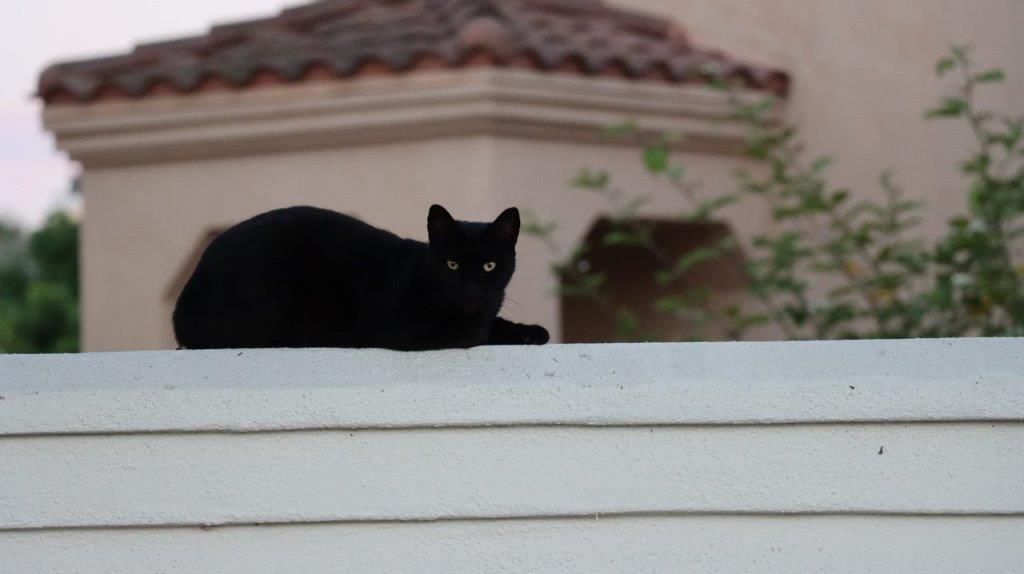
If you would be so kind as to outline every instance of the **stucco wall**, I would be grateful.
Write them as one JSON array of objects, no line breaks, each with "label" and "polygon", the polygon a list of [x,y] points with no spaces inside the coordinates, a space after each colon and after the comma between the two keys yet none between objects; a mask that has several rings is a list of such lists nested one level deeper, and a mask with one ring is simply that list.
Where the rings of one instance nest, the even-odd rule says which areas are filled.
[{"label": "stucco wall", "polygon": [[832,167],[836,184],[859,194],[878,193],[877,179],[883,170],[894,167],[907,192],[929,202],[925,226],[933,234],[943,229],[950,214],[963,210],[965,188],[958,166],[975,144],[968,128],[961,122],[925,122],[921,116],[937,102],[942,89],[955,86],[954,77],[942,83],[935,77],[934,64],[955,43],[972,43],[979,66],[1005,68],[1008,82],[984,91],[990,95],[980,101],[1011,115],[1020,115],[1024,92],[1024,35],[1024,4],[1017,0],[866,0],[862,1],[812,0],[615,0],[618,4],[674,17],[698,42],[789,69],[794,77],[786,118],[801,128],[814,154],[835,154],[840,160]]},{"label": "stucco wall", "polygon": [[[730,107],[727,96],[703,86],[678,86],[507,69],[482,68],[417,73],[347,82],[312,82],[258,89],[48,107],[43,118],[63,149],[84,165],[85,213],[81,254],[83,347],[87,351],[176,348],[169,322],[174,298],[211,233],[265,210],[307,203],[356,214],[367,221],[409,237],[424,238],[426,210],[431,203],[444,203],[460,218],[485,221],[512,204],[557,224],[556,236],[563,249],[572,249],[594,222],[608,211],[606,203],[581,191],[569,192],[569,182],[584,165],[613,171],[616,186],[633,195],[662,189],[641,215],[664,216],[681,210],[674,193],[643,171],[635,142],[603,136],[607,126],[631,118],[647,136],[672,131],[690,136],[677,147],[706,184],[717,189],[729,184],[729,172],[738,165],[742,129],[718,121]],[[522,237],[518,271],[510,287],[505,314],[519,321],[546,325],[557,341],[561,330],[550,255],[536,238]],[[758,233],[765,219],[757,208],[736,209],[735,222],[742,233]]]},{"label": "stucco wall", "polygon": [[[311,204],[357,215],[366,221],[408,237],[426,240],[426,214],[431,203],[445,204],[458,219],[489,220],[512,204],[558,224],[555,241],[570,250],[608,206],[593,194],[571,189],[568,183],[583,166],[600,166],[616,173],[616,185],[630,194],[659,191],[641,214],[663,216],[683,209],[673,190],[644,172],[636,147],[571,141],[555,141],[486,135],[475,137],[454,137],[381,145],[355,146],[128,166],[87,168],[84,174],[85,201],[81,258],[83,286],[83,343],[85,351],[105,351],[176,348],[170,321],[174,301],[167,292],[210,229],[222,229],[263,211],[292,205]],[[553,256],[539,239],[523,235],[518,246],[518,265],[503,314],[517,321],[543,324],[559,337],[559,303],[550,266]],[[731,184],[730,173],[741,161],[736,155],[686,153],[687,164],[700,172],[705,186],[718,189]],[[732,211],[737,228],[750,235],[763,230],[765,218],[761,209],[746,207]],[[622,117],[609,114],[606,124]]]},{"label": "stucco wall", "polygon": [[433,141],[287,153],[86,170],[82,187],[87,190],[82,241],[83,324],[84,348],[89,351],[176,348],[170,323],[173,300],[166,291],[210,229],[222,229],[266,210],[295,205],[316,205],[349,213],[403,234],[425,237],[427,208],[433,201],[450,205],[454,213],[480,216],[499,213],[485,193],[491,170],[491,147],[484,138],[456,138]]},{"label": "stucco wall", "polygon": [[569,346],[415,353],[321,350],[116,353],[53,357],[0,356],[0,549],[5,572],[266,571],[680,571],[1007,572],[1024,562],[1024,339],[886,342]]}]

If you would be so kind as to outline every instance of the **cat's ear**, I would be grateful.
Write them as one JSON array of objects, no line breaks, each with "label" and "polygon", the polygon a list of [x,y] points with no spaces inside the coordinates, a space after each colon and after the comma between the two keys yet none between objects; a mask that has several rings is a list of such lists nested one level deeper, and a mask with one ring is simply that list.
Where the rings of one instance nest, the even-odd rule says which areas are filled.
[{"label": "cat's ear", "polygon": [[511,207],[502,212],[495,220],[492,225],[499,240],[506,243],[514,245],[517,241],[521,225],[519,210],[515,207]]},{"label": "cat's ear", "polygon": [[430,207],[428,215],[428,234],[431,241],[435,241],[445,236],[454,225],[455,221],[449,212],[442,206],[435,204]]}]

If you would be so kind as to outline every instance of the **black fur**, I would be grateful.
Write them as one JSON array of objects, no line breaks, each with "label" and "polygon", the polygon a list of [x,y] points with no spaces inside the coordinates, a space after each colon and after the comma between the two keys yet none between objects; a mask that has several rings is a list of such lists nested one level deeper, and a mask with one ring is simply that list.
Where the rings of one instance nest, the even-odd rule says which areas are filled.
[{"label": "black fur", "polygon": [[429,243],[404,239],[337,212],[311,207],[295,207],[266,212],[224,231],[208,246],[177,302],[172,321],[179,344],[188,349],[287,347],[377,347],[401,350],[422,350],[494,344],[544,344],[550,338],[542,326],[516,324],[497,317],[515,267],[515,248],[520,226],[519,211],[510,207],[492,223],[456,222],[444,208],[436,205],[430,208],[428,220]]}]

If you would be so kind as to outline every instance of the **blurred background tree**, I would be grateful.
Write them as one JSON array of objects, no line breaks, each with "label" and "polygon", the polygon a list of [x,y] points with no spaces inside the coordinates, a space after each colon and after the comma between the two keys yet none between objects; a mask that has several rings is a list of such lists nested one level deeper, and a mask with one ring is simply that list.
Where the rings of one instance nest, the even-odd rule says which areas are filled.
[{"label": "blurred background tree", "polygon": [[0,352],[21,353],[77,352],[79,348],[78,297],[79,292],[78,271],[78,223],[65,212],[57,212],[50,215],[42,227],[29,233],[9,222],[0,222]]},{"label": "blurred background tree", "polygon": [[[654,310],[680,321],[688,339],[705,339],[708,325],[729,339],[743,339],[751,327],[772,323],[788,339],[1024,336],[1024,119],[978,108],[976,97],[981,88],[1004,81],[1001,69],[976,70],[968,47],[957,46],[935,66],[940,77],[956,74],[957,88],[926,113],[928,119],[955,119],[968,123],[976,145],[960,167],[967,180],[965,213],[952,219],[944,235],[931,241],[915,229],[924,205],[906,198],[890,172],[881,175],[882,200],[856,199],[848,190],[831,186],[826,175],[831,157],[809,157],[796,129],[773,118],[777,103],[773,98],[743,104],[728,85],[717,86],[731,94],[734,112],[722,119],[747,127],[746,155],[763,165],[763,169],[737,171],[735,191],[707,195],[687,176],[686,167],[674,161],[672,148],[679,136],[662,136],[643,145],[641,161],[648,172],[663,179],[683,204],[680,222],[714,222],[723,208],[744,201],[764,201],[771,212],[772,228],[742,246],[732,235],[684,253],[668,253],[655,241],[654,224],[634,217],[650,195],[629,195],[614,187],[612,173],[583,169],[573,182],[573,188],[601,196],[608,202],[610,224],[595,244],[641,250],[659,262],[654,279],[659,285],[680,287],[675,293],[649,301]],[[647,340],[636,310],[615,300],[606,273],[587,264],[590,246],[585,243],[551,265],[561,284],[561,296],[593,299],[623,340]],[[744,277],[752,304],[717,308],[708,302],[715,296],[705,286],[688,286],[687,275],[707,261],[727,259]],[[544,240],[554,252],[561,252],[550,239],[557,222],[541,222],[529,217],[524,231]],[[637,133],[627,124],[609,129],[611,137]]]}]

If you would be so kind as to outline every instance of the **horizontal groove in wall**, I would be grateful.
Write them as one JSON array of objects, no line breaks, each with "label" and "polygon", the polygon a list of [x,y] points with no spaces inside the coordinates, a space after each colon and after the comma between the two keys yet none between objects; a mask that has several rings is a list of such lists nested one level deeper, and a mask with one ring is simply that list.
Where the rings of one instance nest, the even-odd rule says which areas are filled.
[{"label": "horizontal groove in wall", "polygon": [[789,519],[811,518],[866,517],[885,519],[939,519],[962,518],[1005,520],[1024,519],[1024,512],[993,512],[989,513],[967,512],[881,512],[873,510],[777,512],[725,511],[635,511],[604,513],[594,513],[513,515],[449,516],[403,519],[351,519],[296,521],[222,522],[214,524],[192,523],[125,524],[105,525],[70,525],[15,528],[0,528],[1,533],[79,531],[136,530],[187,529],[210,530],[232,528],[266,528],[306,526],[404,524],[424,524],[455,522],[467,523],[480,522],[513,521],[613,520],[636,518],[738,518]]},{"label": "horizontal groove in wall", "polygon": [[945,419],[923,420],[915,419],[792,421],[681,423],[661,422],[620,424],[608,423],[560,423],[556,421],[527,422],[506,424],[481,424],[362,426],[320,426],[250,429],[217,428],[181,430],[171,428],[162,429],[81,432],[0,433],[0,440],[87,437],[182,436],[193,435],[223,435],[227,436],[332,432],[373,432],[476,431],[518,429],[572,429],[588,431],[635,429],[706,429],[710,428],[731,429],[770,427],[887,426],[949,425],[1024,425],[1024,416],[1001,419]]}]

